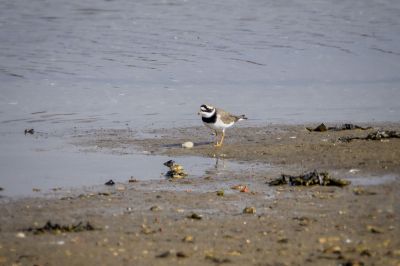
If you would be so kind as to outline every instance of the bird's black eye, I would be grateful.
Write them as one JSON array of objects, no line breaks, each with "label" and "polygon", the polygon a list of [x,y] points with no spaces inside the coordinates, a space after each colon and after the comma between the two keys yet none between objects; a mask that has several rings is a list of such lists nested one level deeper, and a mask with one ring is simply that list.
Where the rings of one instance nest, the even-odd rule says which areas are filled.
[{"label": "bird's black eye", "polygon": [[204,104],[202,105],[201,105],[200,109],[205,112],[212,112],[214,108],[206,105]]},{"label": "bird's black eye", "polygon": [[209,108],[205,105],[201,105],[200,109],[202,110],[200,111],[208,112],[209,110]]}]

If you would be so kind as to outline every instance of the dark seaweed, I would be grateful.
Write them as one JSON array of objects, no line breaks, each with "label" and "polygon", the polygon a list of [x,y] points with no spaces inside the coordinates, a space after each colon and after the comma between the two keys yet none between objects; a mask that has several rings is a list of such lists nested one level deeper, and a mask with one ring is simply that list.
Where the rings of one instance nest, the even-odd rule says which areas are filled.
[{"label": "dark seaweed", "polygon": [[24,230],[23,231],[31,232],[35,234],[52,233],[76,232],[89,231],[97,230],[95,228],[95,227],[88,222],[84,223],[80,222],[76,224],[68,225],[62,225],[49,221],[42,227],[31,227]]},{"label": "dark seaweed", "polygon": [[341,187],[349,185],[351,182],[346,180],[334,178],[330,176],[327,172],[319,172],[315,170],[313,171],[302,175],[296,176],[283,174],[279,177],[267,183],[271,186],[276,186],[288,184],[292,186],[311,186],[315,185],[328,186],[336,186]]},{"label": "dark seaweed", "polygon": [[311,128],[307,127],[306,129],[311,132],[320,132],[333,131],[352,130],[356,129],[363,130],[368,130],[372,128],[373,127],[363,127],[353,124],[349,124],[347,123],[340,126],[330,127],[325,127],[327,126],[323,123],[320,124],[320,125],[315,128]]},{"label": "dark seaweed", "polygon": [[378,140],[394,138],[400,138],[400,132],[387,130],[385,131],[379,131],[373,132],[369,134],[365,137],[343,137],[339,138],[339,141],[345,142],[349,142],[356,139],[363,140]]}]

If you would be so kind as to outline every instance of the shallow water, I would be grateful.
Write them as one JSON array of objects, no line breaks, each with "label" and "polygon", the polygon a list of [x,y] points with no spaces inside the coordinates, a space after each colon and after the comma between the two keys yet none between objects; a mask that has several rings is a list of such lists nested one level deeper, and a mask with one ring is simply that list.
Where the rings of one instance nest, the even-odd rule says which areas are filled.
[{"label": "shallow water", "polygon": [[[1,151],[0,156],[1,181],[0,186],[4,188],[0,195],[7,196],[39,196],[51,193],[53,189],[65,191],[72,189],[101,185],[110,180],[126,184],[130,178],[140,180],[158,180],[167,179],[164,175],[169,169],[162,164],[171,158],[165,156],[147,155],[140,152],[121,155],[108,152],[95,151],[87,152],[71,144],[67,144],[65,138],[47,134],[35,133],[35,135],[11,134],[2,134],[0,140]],[[188,178],[195,178],[206,175],[210,175],[214,177],[236,171],[267,168],[269,166],[263,166],[232,162],[224,159],[193,157],[173,158],[184,167],[185,171],[189,174]]]},{"label": "shallow water", "polygon": [[350,121],[400,121],[400,2],[396,0],[356,1],[331,1],[327,0],[305,1],[296,0],[274,1],[231,1],[149,0],[77,1],[51,0],[29,1],[0,1],[0,122],[24,119],[10,124],[32,122],[44,127],[48,125],[31,113],[42,112],[49,114],[72,114],[67,118],[52,119],[51,123],[96,123],[102,126],[111,126],[115,123],[130,123],[136,126],[175,126],[199,124],[195,114],[201,103],[208,102],[238,113],[244,113],[257,122]]},{"label": "shallow water", "polygon": [[[125,0],[87,1],[44,0],[30,1],[0,1],[0,127],[1,185],[26,183],[35,176],[31,170],[31,166],[48,179],[47,188],[57,184],[53,180],[64,180],[67,185],[73,183],[65,173],[72,169],[76,179],[103,180],[103,171],[94,171],[92,165],[108,160],[109,175],[127,176],[129,171],[123,166],[131,159],[146,160],[141,154],[133,158],[100,154],[85,155],[63,150],[54,152],[56,143],[47,142],[43,145],[48,152],[41,153],[42,161],[36,153],[28,152],[32,144],[22,138],[8,139],[7,134],[21,134],[25,128],[48,132],[78,129],[131,127],[135,129],[201,125],[196,113],[200,103],[211,103],[238,114],[246,114],[250,119],[246,125],[265,123],[342,122],[400,121],[400,2],[396,0],[356,1],[315,0],[255,1],[234,0],[230,1],[152,0],[129,1]],[[153,162],[158,164],[161,158],[151,157]],[[13,149],[10,140],[18,144]]]}]

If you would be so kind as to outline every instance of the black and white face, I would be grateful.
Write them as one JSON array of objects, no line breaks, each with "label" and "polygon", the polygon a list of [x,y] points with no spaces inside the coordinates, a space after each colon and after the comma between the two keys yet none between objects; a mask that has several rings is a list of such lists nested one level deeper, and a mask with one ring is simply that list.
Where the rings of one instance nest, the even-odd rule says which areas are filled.
[{"label": "black and white face", "polygon": [[201,105],[199,114],[203,115],[201,116],[207,118],[208,118],[214,115],[215,113],[215,109],[214,107],[209,105],[204,104],[202,105]]}]

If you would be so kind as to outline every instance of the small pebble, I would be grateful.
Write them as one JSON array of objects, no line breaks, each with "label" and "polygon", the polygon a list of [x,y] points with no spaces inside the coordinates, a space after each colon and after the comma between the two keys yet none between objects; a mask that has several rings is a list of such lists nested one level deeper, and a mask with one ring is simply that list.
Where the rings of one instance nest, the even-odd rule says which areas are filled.
[{"label": "small pebble", "polygon": [[246,207],[245,209],[244,207],[243,213],[248,214],[255,214],[256,212],[256,208],[254,207]]},{"label": "small pebble", "polygon": [[192,213],[191,215],[187,216],[187,218],[197,220],[201,220],[202,218],[202,216],[196,213]]},{"label": "small pebble", "polygon": [[349,172],[350,173],[354,174],[360,171],[360,169],[350,169]]},{"label": "small pebble", "polygon": [[224,196],[224,190],[219,190],[216,192],[217,196]]},{"label": "small pebble", "polygon": [[189,235],[185,236],[182,240],[184,242],[190,243],[194,242],[194,240],[193,236]]},{"label": "small pebble", "polygon": [[188,142],[184,142],[182,145],[183,148],[188,148],[189,149],[194,147],[194,143],[189,141]]},{"label": "small pebble", "polygon": [[162,209],[158,206],[156,205],[154,206],[153,206],[149,209],[154,212],[159,211]]},{"label": "small pebble", "polygon": [[116,185],[115,184],[115,182],[111,179],[104,184],[110,186]]},{"label": "small pebble", "polygon": [[25,238],[26,237],[25,233],[21,232],[18,232],[16,235],[17,238]]}]

